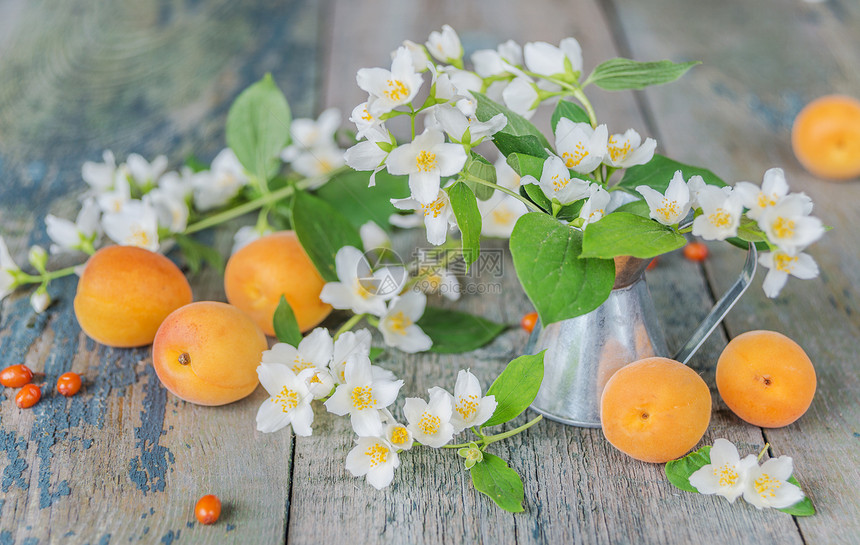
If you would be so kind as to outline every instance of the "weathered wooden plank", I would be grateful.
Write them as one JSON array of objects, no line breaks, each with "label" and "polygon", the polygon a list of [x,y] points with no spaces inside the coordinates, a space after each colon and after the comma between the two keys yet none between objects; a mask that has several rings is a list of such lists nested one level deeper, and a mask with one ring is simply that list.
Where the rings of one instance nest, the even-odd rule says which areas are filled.
[{"label": "weathered wooden plank", "polygon": [[[676,85],[646,93],[670,152],[691,162],[713,165],[728,181],[749,180],[760,182],[763,172],[774,165],[783,167],[793,190],[807,192],[816,202],[816,214],[835,229],[809,250],[821,268],[821,280],[805,281],[791,280],[778,300],[767,300],[760,287],[763,274],[726,320],[732,336],[755,328],[782,331],[803,346],[817,367],[818,391],[809,412],[796,423],[785,428],[763,431],[775,455],[793,455],[799,476],[819,510],[815,517],[796,519],[806,543],[854,543],[860,533],[860,496],[853,485],[860,477],[860,456],[857,451],[860,387],[856,357],[860,344],[860,328],[857,285],[860,280],[856,205],[860,196],[858,183],[834,184],[817,180],[801,169],[790,149],[790,126],[802,105],[819,96],[836,92],[856,95],[860,83],[856,69],[860,59],[860,7],[855,3],[730,2],[705,6],[667,0],[647,5],[621,0],[617,3],[622,25],[637,58],[665,57],[701,59],[705,63]],[[724,290],[743,257],[730,248],[715,245],[707,267],[710,284]],[[662,17],[673,12],[684,25]]]},{"label": "weathered wooden plank", "polygon": [[[800,543],[799,537],[791,518],[749,509],[739,510],[721,501],[680,493],[665,480],[661,466],[634,462],[610,447],[598,430],[579,429],[544,421],[518,438],[494,446],[493,452],[506,458],[524,477],[527,512],[519,515],[507,515],[475,492],[453,453],[426,449],[405,453],[391,488],[379,493],[360,480],[353,480],[342,467],[353,438],[348,421],[317,411],[315,436],[296,440],[293,501],[291,505],[289,536],[291,543],[317,543],[349,533],[369,543],[497,542],[502,543],[685,543],[699,541],[704,534],[716,542],[767,543]],[[619,53],[598,4],[584,1],[571,8],[551,2],[403,3],[378,1],[357,6],[349,2],[337,2],[329,23],[332,39],[325,86],[328,103],[348,111],[365,98],[352,82],[359,67],[386,65],[389,52],[404,39],[420,40],[447,21],[459,29],[467,51],[494,45],[504,39],[556,41],[573,34],[583,43],[587,68]],[[458,368],[469,367],[487,384],[505,364],[523,350],[526,337],[516,326],[487,347],[464,356],[385,354],[378,362],[406,381],[402,396],[426,396],[426,389],[437,384],[452,389]],[[653,274],[653,291],[659,311],[666,317],[667,338],[676,347],[711,303],[700,268],[670,255]],[[504,278],[481,277],[468,280],[469,286],[500,282],[502,291],[464,298],[454,306],[514,325],[530,306],[514,276],[509,254],[505,253]],[[599,114],[619,131],[632,126],[650,133],[631,93],[596,93],[595,103]],[[759,429],[738,424],[723,410],[718,410],[705,441],[728,436],[748,450],[760,448],[762,441]],[[709,342],[692,364],[713,385],[712,364],[724,340],[716,339]],[[421,234],[398,237],[396,242],[404,248],[421,243]],[[499,250],[507,245],[497,241],[484,246]],[[340,520],[342,524],[320,524],[320,520]]]},{"label": "weathered wooden plank", "polygon": [[[289,490],[292,442],[288,435],[263,435],[254,430],[254,415],[265,394],[261,389],[247,399],[227,407],[205,408],[181,402],[162,388],[152,368],[148,348],[125,350],[100,347],[82,335],[71,310],[76,281],[70,277],[50,286],[56,304],[44,315],[34,316],[24,292],[13,295],[0,305],[0,351],[4,365],[24,362],[45,376],[44,398],[33,410],[18,410],[11,390],[0,391],[0,543],[116,543],[134,541],[150,543],[236,543],[284,541]],[[100,157],[102,147],[114,149],[120,159],[133,150],[149,157],[165,152],[177,166],[188,152],[208,160],[224,145],[223,126],[229,103],[245,87],[271,70],[298,115],[309,115],[316,96],[318,4],[261,0],[253,3],[175,1],[122,4],[111,2],[7,2],[0,5],[0,126],[0,230],[21,264],[31,243],[48,244],[41,218],[49,211],[73,218],[76,194],[84,189],[79,173],[82,161]],[[193,519],[194,502],[205,493],[218,493],[225,505],[219,525],[203,528]],[[224,299],[220,275],[210,271],[193,281],[194,299]],[[84,377],[83,391],[70,400],[56,394],[53,387],[58,375],[72,369]],[[224,229],[214,242],[224,252],[230,249],[232,233]]]}]

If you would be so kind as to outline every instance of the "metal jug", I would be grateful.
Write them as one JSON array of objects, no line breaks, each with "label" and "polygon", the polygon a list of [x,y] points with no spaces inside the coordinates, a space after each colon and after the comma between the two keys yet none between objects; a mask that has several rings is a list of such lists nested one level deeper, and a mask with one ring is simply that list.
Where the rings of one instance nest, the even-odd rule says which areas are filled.
[{"label": "metal jug", "polygon": [[[527,343],[526,354],[537,354],[544,349],[544,380],[531,408],[552,420],[580,427],[600,428],[600,400],[605,384],[618,369],[640,359],[653,356],[670,356],[643,274],[649,260],[618,256],[615,260],[617,279],[608,299],[598,308],[587,314],[540,327],[537,323]],[[756,247],[751,243],[740,277],[717,303],[687,341],[672,358],[686,364],[747,289],[756,271]]]}]

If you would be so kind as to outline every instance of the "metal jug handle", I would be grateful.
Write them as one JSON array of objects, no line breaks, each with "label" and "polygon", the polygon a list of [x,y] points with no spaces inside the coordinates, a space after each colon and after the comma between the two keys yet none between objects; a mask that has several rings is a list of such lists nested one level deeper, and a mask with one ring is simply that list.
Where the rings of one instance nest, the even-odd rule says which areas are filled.
[{"label": "metal jug handle", "polygon": [[684,364],[688,362],[736,303],[748,288],[755,274],[757,265],[757,251],[754,243],[750,243],[745,263],[739,277],[714,306],[709,313],[675,355],[674,359]]}]

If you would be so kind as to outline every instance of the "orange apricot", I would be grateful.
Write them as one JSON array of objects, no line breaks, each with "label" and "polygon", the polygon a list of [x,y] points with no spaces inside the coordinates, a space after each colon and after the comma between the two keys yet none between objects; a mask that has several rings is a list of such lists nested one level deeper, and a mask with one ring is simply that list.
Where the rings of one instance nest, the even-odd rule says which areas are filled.
[{"label": "orange apricot", "polygon": [[318,299],[325,282],[308,257],[293,231],[284,231],[268,235],[252,242],[238,251],[227,261],[224,277],[225,290],[228,301],[248,314],[267,335],[274,336],[273,315],[283,294],[292,308],[301,331],[306,331],[314,327],[330,314],[332,307]]},{"label": "orange apricot", "polygon": [[248,316],[236,307],[221,302],[197,302],[185,306],[171,313],[164,321],[156,334],[152,349],[153,365],[160,380],[167,389],[183,400],[202,405],[222,405],[242,399],[254,391],[258,383],[256,369],[261,360],[262,352],[268,348],[266,337]]},{"label": "orange apricot", "polygon": [[784,335],[773,331],[757,330],[743,333],[730,341],[720,356],[716,370],[717,387],[724,402],[737,416],[753,425],[770,428],[782,427],[792,423],[802,416],[810,406],[816,390],[816,374],[811,360],[798,344]]},{"label": "orange apricot", "polygon": [[797,159],[809,172],[818,177],[835,180],[846,180],[860,176],[860,101],[852,97],[839,95],[826,95],[811,102],[797,115],[792,128],[792,148]]},{"label": "orange apricot", "polygon": [[711,396],[707,385],[695,371],[677,361],[660,357],[652,357],[637,361],[618,370],[608,381],[601,397],[601,420],[603,432],[607,440],[617,449],[638,460],[655,463],[662,463],[679,458],[692,449],[703,436],[709,424],[711,412]]},{"label": "orange apricot", "polygon": [[162,255],[140,248],[129,246],[109,246],[100,250],[90,257],[79,280],[74,301],[74,309],[78,322],[85,333],[101,344],[117,347],[129,347],[142,346],[152,343],[159,326],[168,314],[193,300],[189,283],[179,268],[171,261]]}]

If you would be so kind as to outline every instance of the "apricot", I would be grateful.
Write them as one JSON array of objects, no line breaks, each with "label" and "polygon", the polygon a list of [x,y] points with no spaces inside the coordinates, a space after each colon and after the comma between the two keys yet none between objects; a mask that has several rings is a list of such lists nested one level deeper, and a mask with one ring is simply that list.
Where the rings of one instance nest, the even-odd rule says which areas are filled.
[{"label": "apricot", "polygon": [[262,358],[262,352],[268,348],[266,337],[250,318],[236,307],[221,302],[197,302],[185,306],[171,313],[164,321],[156,334],[152,349],[152,361],[157,374],[162,383],[168,390],[181,399],[200,405],[222,405],[242,399],[252,393],[258,384],[256,369]]},{"label": "apricot", "polygon": [[638,460],[655,463],[662,463],[679,458],[692,449],[703,436],[709,424],[711,412],[711,396],[707,385],[695,371],[677,361],[660,357],[651,357],[634,362],[618,370],[608,381],[601,397],[601,420],[603,432],[607,440],[617,449]]},{"label": "apricot", "polygon": [[757,330],[743,333],[730,341],[720,356],[716,370],[716,381],[718,390],[724,402],[740,418],[754,425],[769,428],[783,427],[794,422],[804,414],[810,406],[816,390],[816,374],[811,360],[798,344],[784,335],[773,331]]},{"label": "apricot", "polygon": [[860,101],[851,97],[839,95],[829,95],[814,100],[804,107],[795,120],[792,129],[792,147],[795,155],[799,161],[809,172],[818,177],[836,180],[846,180],[860,176]]},{"label": "apricot", "polygon": [[330,314],[332,307],[318,299],[325,282],[308,257],[293,231],[282,231],[265,236],[243,247],[228,260],[224,277],[225,290],[228,301],[248,314],[267,335],[274,336],[273,315],[283,294],[292,308],[301,331],[305,332],[318,324]]},{"label": "apricot", "polygon": [[189,283],[178,267],[164,256],[144,249],[130,246],[110,246],[102,249],[89,258],[78,283],[74,304],[75,313],[82,330],[90,337],[101,344],[117,347],[133,347],[151,344],[162,321],[173,311],[193,301]]}]

